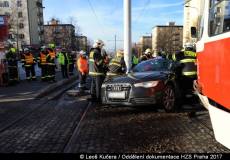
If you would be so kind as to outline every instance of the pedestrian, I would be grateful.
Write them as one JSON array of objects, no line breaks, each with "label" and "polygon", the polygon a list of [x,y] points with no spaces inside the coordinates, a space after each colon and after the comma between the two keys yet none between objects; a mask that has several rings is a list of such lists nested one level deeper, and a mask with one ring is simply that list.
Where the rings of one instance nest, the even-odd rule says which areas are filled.
[{"label": "pedestrian", "polygon": [[70,76],[74,75],[74,71],[75,57],[73,50],[72,52],[68,52],[69,54],[68,53],[69,59],[69,68],[68,66],[69,70],[69,74]]},{"label": "pedestrian", "polygon": [[69,78],[68,72],[68,68],[69,60],[67,52],[65,48],[64,47],[61,51],[60,53],[59,51],[58,57],[58,61],[61,67],[61,70],[63,79],[68,78]]},{"label": "pedestrian", "polygon": [[35,68],[36,60],[31,52],[28,48],[27,48],[24,49],[24,54],[22,56],[21,61],[23,64],[23,68],[25,68],[26,74],[26,79],[27,81],[36,80]]},{"label": "pedestrian", "polygon": [[56,53],[54,49],[52,48],[48,48],[47,51],[48,49],[48,53],[46,57],[47,64],[48,76],[47,74],[48,81],[50,81],[55,82],[56,80],[55,81],[56,69],[55,71],[56,67],[55,61],[56,57]]},{"label": "pedestrian", "polygon": [[48,69],[47,58],[46,58],[48,54],[47,48],[44,46],[42,46],[41,49],[41,51],[38,57],[38,65],[41,69],[41,80],[44,81],[48,80]]},{"label": "pedestrian", "polygon": [[123,74],[126,72],[126,65],[124,59],[124,54],[123,50],[119,50],[116,55],[110,62],[108,67],[109,71],[107,73],[106,79],[110,79]]},{"label": "pedestrian", "polygon": [[9,80],[9,84],[14,84],[14,83],[19,81],[18,70],[17,54],[17,49],[13,47],[10,47],[7,53],[6,54],[6,58],[8,65]]},{"label": "pedestrian", "polygon": [[77,61],[77,66],[79,74],[79,88],[81,92],[85,90],[86,86],[86,80],[89,70],[89,66],[87,58],[86,52],[82,51],[80,51],[80,55]]},{"label": "pedestrian", "polygon": [[95,102],[100,102],[101,100],[101,87],[103,82],[105,78],[105,64],[104,59],[101,53],[102,49],[103,49],[104,43],[102,40],[96,40],[94,44],[92,49],[90,50],[89,61],[89,74],[92,78],[91,89],[91,94],[92,100],[97,101]]}]

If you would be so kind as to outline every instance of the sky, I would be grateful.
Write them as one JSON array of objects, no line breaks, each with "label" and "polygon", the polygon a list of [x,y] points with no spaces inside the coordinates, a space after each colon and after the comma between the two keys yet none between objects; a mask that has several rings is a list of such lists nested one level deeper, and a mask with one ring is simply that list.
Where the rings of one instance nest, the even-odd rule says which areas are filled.
[{"label": "sky", "polygon": [[[77,25],[79,25],[81,34],[87,36],[90,40],[102,39],[106,45],[106,49],[110,51],[114,50],[115,44],[114,45],[115,34],[117,37],[117,48],[123,48],[123,0],[44,0],[44,17],[45,23],[54,17],[59,19],[63,23],[70,23],[70,17],[74,18],[77,22]],[[140,37],[143,36],[151,35],[152,28],[157,25],[165,25],[169,22],[176,22],[176,24],[181,25],[183,24],[183,4],[184,0],[132,0],[132,42],[138,42]]]}]

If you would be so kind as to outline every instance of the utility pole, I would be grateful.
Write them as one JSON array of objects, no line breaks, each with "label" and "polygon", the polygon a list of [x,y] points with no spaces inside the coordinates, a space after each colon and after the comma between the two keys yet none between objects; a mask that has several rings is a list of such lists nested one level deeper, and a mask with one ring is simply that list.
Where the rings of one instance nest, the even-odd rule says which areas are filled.
[{"label": "utility pole", "polygon": [[124,40],[119,40],[117,39],[117,35],[113,36],[116,38],[113,40],[108,40],[108,41],[116,43],[114,45],[114,52],[116,55],[117,47],[117,43],[118,41],[122,41]]},{"label": "utility pole", "polygon": [[131,68],[132,50],[132,44],[131,27],[131,0],[124,0],[124,57],[126,64],[127,68],[127,72],[130,72]]}]

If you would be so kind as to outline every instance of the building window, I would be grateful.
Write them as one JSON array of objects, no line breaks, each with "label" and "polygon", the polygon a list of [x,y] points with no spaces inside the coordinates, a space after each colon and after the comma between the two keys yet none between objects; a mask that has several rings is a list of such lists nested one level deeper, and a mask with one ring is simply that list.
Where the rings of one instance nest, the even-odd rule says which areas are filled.
[{"label": "building window", "polygon": [[22,39],[26,38],[25,37],[25,35],[23,34],[19,34],[19,38]]},{"label": "building window", "polygon": [[21,18],[23,17],[23,13],[22,12],[18,12],[18,17]]},{"label": "building window", "polygon": [[220,34],[225,32],[230,31],[230,14],[229,16],[230,10],[230,2],[227,0],[221,0],[223,1],[216,0],[212,0],[212,2],[210,8],[209,26],[209,32],[210,36],[212,36]]},{"label": "building window", "polygon": [[22,1],[21,0],[17,0],[17,7],[22,7]]},{"label": "building window", "polygon": [[24,24],[23,23],[19,23],[19,27],[20,29],[24,28]]},{"label": "building window", "polygon": [[4,2],[0,2],[0,6],[1,8],[5,8],[9,7],[9,2],[7,1],[2,1]]}]

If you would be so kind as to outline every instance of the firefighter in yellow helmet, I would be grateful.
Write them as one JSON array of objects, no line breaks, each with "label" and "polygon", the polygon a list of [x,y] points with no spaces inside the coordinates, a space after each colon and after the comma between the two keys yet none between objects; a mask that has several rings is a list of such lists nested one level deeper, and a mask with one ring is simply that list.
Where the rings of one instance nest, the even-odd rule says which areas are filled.
[{"label": "firefighter in yellow helmet", "polygon": [[126,65],[124,59],[124,54],[123,50],[119,50],[114,58],[110,61],[108,69],[110,70],[107,73],[107,79],[113,78],[113,77],[121,75],[125,73],[126,71]]},{"label": "firefighter in yellow helmet", "polygon": [[89,74],[92,78],[91,89],[91,96],[93,101],[100,102],[101,100],[101,87],[103,82],[105,78],[105,60],[102,54],[102,50],[104,45],[104,42],[101,40],[96,40],[94,44],[92,49],[90,50],[89,59]]},{"label": "firefighter in yellow helmet", "polygon": [[148,60],[152,58],[152,50],[150,48],[146,49],[147,50],[143,53],[145,54],[141,56],[140,61],[144,61]]},{"label": "firefighter in yellow helmet", "polygon": [[34,57],[34,56],[30,50],[31,49],[25,48],[24,50],[24,54],[22,56],[21,60],[24,65],[22,66],[25,67],[26,75],[26,80],[28,81],[32,80],[36,80],[35,68],[36,60]]},{"label": "firefighter in yellow helmet", "polygon": [[6,54],[6,58],[8,65],[9,78],[9,82],[10,84],[14,84],[14,83],[19,81],[18,71],[17,58],[17,52],[16,48],[12,47],[11,46]]}]

